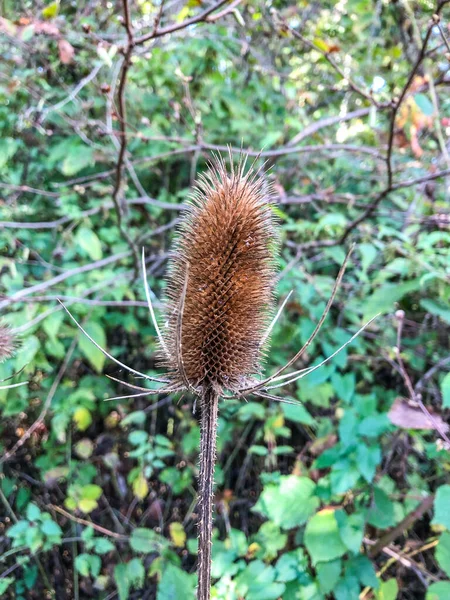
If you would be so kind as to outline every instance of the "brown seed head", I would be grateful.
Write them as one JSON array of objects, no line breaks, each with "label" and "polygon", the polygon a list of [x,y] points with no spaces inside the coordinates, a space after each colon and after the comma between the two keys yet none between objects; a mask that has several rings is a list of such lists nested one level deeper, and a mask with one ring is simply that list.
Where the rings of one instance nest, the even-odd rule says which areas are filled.
[{"label": "brown seed head", "polygon": [[195,387],[236,390],[240,388],[247,377],[258,372],[261,356],[261,341],[271,310],[275,270],[274,263],[275,233],[273,216],[269,205],[270,195],[266,182],[252,169],[244,175],[245,159],[228,173],[223,158],[216,157],[206,174],[200,177],[180,228],[169,271],[167,314],[167,328],[163,334],[168,351],[165,363],[176,381]]},{"label": "brown seed head", "polygon": [[9,358],[13,355],[16,345],[14,337],[10,329],[7,325],[0,323],[0,363]]}]

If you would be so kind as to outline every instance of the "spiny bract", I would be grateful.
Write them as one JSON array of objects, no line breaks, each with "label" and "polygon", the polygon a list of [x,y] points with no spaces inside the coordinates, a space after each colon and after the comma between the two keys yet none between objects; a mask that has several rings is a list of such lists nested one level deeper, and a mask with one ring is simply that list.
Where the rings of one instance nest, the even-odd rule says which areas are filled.
[{"label": "spiny bract", "polygon": [[267,182],[252,168],[244,174],[245,160],[241,160],[237,168],[232,167],[228,172],[222,157],[216,157],[205,174],[199,179],[178,232],[169,269],[166,314],[166,326],[163,335],[166,351],[164,361],[173,380],[193,387],[237,390],[242,387],[248,377],[259,371],[261,355],[261,341],[271,312],[275,270],[273,257],[275,237],[274,221],[270,205],[270,189]]}]

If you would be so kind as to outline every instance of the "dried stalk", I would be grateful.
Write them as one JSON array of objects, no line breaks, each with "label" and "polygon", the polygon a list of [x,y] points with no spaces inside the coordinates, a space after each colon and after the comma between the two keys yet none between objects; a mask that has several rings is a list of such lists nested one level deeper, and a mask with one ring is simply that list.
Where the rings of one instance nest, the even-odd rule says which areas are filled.
[{"label": "dried stalk", "polygon": [[201,399],[201,432],[200,455],[200,465],[198,481],[199,510],[198,580],[197,600],[210,600],[211,569],[213,494],[213,484],[216,454],[217,419],[218,415],[218,404],[219,396],[212,388],[208,388]]}]

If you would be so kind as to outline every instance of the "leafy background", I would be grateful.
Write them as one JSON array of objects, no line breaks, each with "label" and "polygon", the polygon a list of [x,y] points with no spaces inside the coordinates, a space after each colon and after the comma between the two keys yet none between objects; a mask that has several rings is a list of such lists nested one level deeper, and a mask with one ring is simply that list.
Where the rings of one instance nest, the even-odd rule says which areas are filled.
[{"label": "leafy background", "polygon": [[275,329],[265,368],[269,374],[296,352],[318,322],[349,244],[356,243],[340,292],[320,333],[296,368],[317,364],[349,339],[370,317],[381,316],[327,364],[279,393],[302,403],[295,405],[274,401],[222,402],[220,410],[212,597],[225,600],[393,600],[450,598],[450,460],[446,421],[450,410],[449,335],[450,328],[449,97],[449,5],[430,1],[249,2],[109,1],[53,2],[2,0],[0,22],[0,105],[1,315],[21,339],[16,356],[0,365],[0,378],[27,385],[0,390],[2,470],[0,478],[0,594],[2,598],[188,599],[194,597],[196,549],[196,479],[200,428],[189,397],[106,399],[131,393],[106,375],[142,385],[88,342],[56,301],[61,298],[92,337],[115,357],[137,370],[156,375],[155,338],[136,257],[145,246],[147,272],[155,306],[159,309],[168,252],[176,223],[196,174],[203,171],[212,150],[244,149],[263,153],[276,194],[274,207],[282,232],[277,294],[280,301],[294,290]]}]

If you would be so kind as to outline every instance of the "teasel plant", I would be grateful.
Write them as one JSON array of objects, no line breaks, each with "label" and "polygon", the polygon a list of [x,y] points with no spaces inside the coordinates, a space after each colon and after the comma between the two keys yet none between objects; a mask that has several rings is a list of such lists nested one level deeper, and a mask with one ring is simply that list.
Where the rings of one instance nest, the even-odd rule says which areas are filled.
[{"label": "teasel plant", "polygon": [[[17,339],[12,329],[6,324],[0,322],[0,364],[13,356],[17,348]],[[2,390],[19,387],[28,384],[28,381],[16,383],[6,384],[4,383],[10,380],[20,373],[20,372],[14,373],[9,377],[0,381],[0,390]]]},{"label": "teasel plant", "polygon": [[298,402],[276,395],[277,389],[295,382],[322,366],[356,338],[373,320],[367,323],[333,354],[314,367],[291,370],[307,350],[317,335],[330,309],[343,276],[350,253],[341,268],[324,311],[312,334],[299,351],[283,366],[266,378],[261,369],[271,332],[289,298],[289,294],[274,315],[274,287],[276,280],[276,253],[278,246],[278,227],[271,208],[272,192],[264,173],[255,167],[256,161],[246,170],[246,156],[234,167],[230,151],[230,168],[220,156],[214,156],[205,174],[199,177],[178,230],[168,268],[163,327],[159,326],[151,300],[146,274],[144,249],[142,253],[143,276],[149,312],[158,337],[160,362],[165,369],[165,376],[155,377],[139,372],[110,355],[88,334],[65,307],[66,311],[79,328],[99,350],[125,370],[151,382],[151,389],[110,378],[138,392],[109,399],[114,400],[162,394],[191,393],[194,398],[194,412],[198,403],[201,415],[201,431],[198,488],[198,577],[197,600],[210,600],[213,497],[213,488],[219,399],[245,400],[251,395],[270,400],[298,404]]}]

